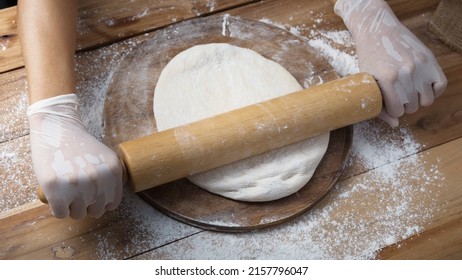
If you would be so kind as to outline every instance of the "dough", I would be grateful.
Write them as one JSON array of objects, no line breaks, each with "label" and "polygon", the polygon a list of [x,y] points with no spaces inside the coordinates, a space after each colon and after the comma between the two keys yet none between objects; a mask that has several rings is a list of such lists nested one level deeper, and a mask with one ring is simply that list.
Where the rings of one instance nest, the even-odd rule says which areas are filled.
[{"label": "dough", "polygon": [[[160,75],[154,94],[154,112],[158,130],[161,131],[262,101],[303,89],[294,77],[283,67],[251,50],[226,44],[209,44],[195,46],[180,53],[169,62]],[[327,149],[329,138],[329,133],[322,135],[208,171],[188,177],[189,180],[198,186],[211,192],[233,199],[245,201],[268,201],[281,198],[296,192],[309,181]]]}]

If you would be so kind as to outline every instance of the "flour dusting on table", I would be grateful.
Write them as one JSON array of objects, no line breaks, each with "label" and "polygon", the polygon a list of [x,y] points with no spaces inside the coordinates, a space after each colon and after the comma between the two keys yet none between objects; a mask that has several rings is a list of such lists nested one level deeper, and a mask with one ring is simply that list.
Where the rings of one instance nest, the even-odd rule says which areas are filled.
[{"label": "flour dusting on table", "polygon": [[[336,31],[317,29],[316,25],[312,26],[302,25],[296,27],[276,22],[266,18],[263,18],[259,21],[284,29],[297,36],[306,36],[311,47],[312,47],[329,62],[336,72],[342,77],[353,74],[358,73],[359,71],[357,58],[354,51],[355,45],[349,31],[345,30]],[[319,18],[314,21],[321,24],[322,18]]]},{"label": "flour dusting on table", "polygon": [[[288,223],[269,229],[241,234],[226,234],[203,231],[168,218],[144,202],[136,195],[127,190],[120,208],[107,215],[122,229],[118,231],[121,236],[115,236],[115,232],[100,229],[89,233],[93,240],[97,259],[119,259],[138,254],[143,258],[186,259],[355,259],[374,258],[378,249],[418,233],[434,214],[437,193],[428,191],[430,186],[443,186],[444,176],[439,170],[437,162],[427,163],[424,159],[425,152],[414,155],[425,148],[415,140],[409,128],[391,130],[378,121],[368,121],[356,125],[351,157],[346,174],[352,177],[340,181],[327,197],[307,213]],[[83,54],[78,58],[79,88],[82,116],[91,133],[100,139],[104,138],[103,131],[103,107],[107,89],[122,57],[139,43],[129,39],[120,48],[106,47],[97,51],[96,57]],[[283,26],[298,36],[305,36],[311,41],[336,69],[347,69],[343,74],[357,72],[354,53],[349,52],[354,45],[344,31],[317,31],[309,32],[306,26],[298,27]],[[8,166],[27,156],[18,154],[13,149],[0,151],[0,166]],[[108,66],[104,72],[100,72],[100,67],[87,67],[93,64],[101,63]],[[1,178],[9,183],[16,178]],[[352,57],[342,61],[337,57]],[[91,242],[82,237],[80,242]],[[13,173],[19,177],[24,177],[18,173]]]},{"label": "flour dusting on table", "polygon": [[[443,187],[444,175],[438,170],[438,162],[428,163],[424,160],[424,153],[418,154],[424,147],[415,140],[410,130],[405,127],[393,130],[389,128],[380,121],[374,120],[356,124],[351,159],[347,169],[351,177],[340,181],[327,197],[308,213],[292,222],[275,228],[243,234],[220,234],[206,231],[154,251],[143,257],[150,258],[219,259],[367,259],[374,258],[380,249],[418,233],[437,211],[436,204],[438,193],[430,191],[434,186]],[[342,77],[359,71],[353,43],[347,30],[336,31],[310,30],[307,26],[295,27],[275,23],[268,19],[261,19],[266,23],[275,25],[299,36],[306,32],[311,46],[320,52]],[[357,175],[367,170],[372,170],[362,175]]]},{"label": "flour dusting on table", "polygon": [[[222,234],[210,232],[204,232],[156,250],[144,257],[149,258],[222,259],[372,259],[380,249],[418,233],[434,213],[437,193],[428,192],[428,187],[434,185],[443,187],[444,175],[439,172],[438,165],[426,163],[420,155],[409,155],[421,148],[408,129],[404,128],[393,132],[393,136],[389,139],[379,138],[384,128],[380,122],[368,121],[357,125],[351,165],[360,161],[373,169],[367,173],[340,181],[327,197],[310,211],[293,221],[278,227],[242,234]],[[377,141],[364,151],[361,144],[369,140]],[[417,184],[423,178],[424,184]],[[376,161],[377,154],[381,159]]]},{"label": "flour dusting on table", "polygon": [[[124,225],[129,233],[125,236],[122,251],[108,241],[116,238],[109,233],[94,233],[98,240],[97,253],[99,258],[122,258],[135,252],[143,253],[140,258],[195,259],[357,259],[374,258],[378,249],[418,233],[433,214],[432,206],[435,202],[437,194],[426,192],[429,185],[442,185],[444,178],[435,164],[429,165],[416,153],[423,149],[407,128],[391,130],[379,121],[368,121],[356,125],[351,159],[348,168],[350,176],[364,172],[351,168],[362,165],[363,170],[374,169],[365,174],[342,180],[328,195],[325,199],[309,212],[290,222],[274,228],[241,234],[227,234],[204,231],[182,224],[163,215],[131,193],[126,193],[121,208],[110,215],[128,222]],[[349,70],[345,73],[353,73],[358,70],[355,55],[347,50],[355,47],[344,31],[317,32],[309,34],[310,38],[329,51],[323,52],[326,56],[341,52],[352,59],[338,62],[334,59],[329,60],[333,66],[337,63]],[[303,31],[299,27],[287,28],[300,35]],[[426,179],[422,185],[415,185],[422,177]],[[94,131],[98,131],[97,123],[93,122]],[[178,239],[182,240],[165,245],[158,246]],[[96,108],[87,105],[91,112]],[[104,92],[104,85],[101,89],[96,91]],[[383,138],[386,133],[391,136]],[[102,112],[100,107],[97,111]]]},{"label": "flour dusting on table", "polygon": [[38,184],[35,178],[28,175],[32,174],[32,160],[29,151],[29,137],[21,137],[2,144],[2,148],[0,151],[0,167],[2,171],[0,174],[0,213],[8,211],[25,204],[32,202],[36,200],[36,188]]},{"label": "flour dusting on table", "polygon": [[125,189],[122,203],[119,208],[114,211],[107,214],[112,220],[117,221],[118,225],[121,229],[117,231],[97,231],[90,234],[98,241],[94,244],[96,251],[96,258],[101,259],[123,259],[138,254],[142,253],[150,248],[156,248],[174,241],[197,233],[199,229],[178,222],[170,218],[159,212],[145,202],[137,195]]},{"label": "flour dusting on table", "polygon": [[36,200],[36,189],[37,183],[34,177],[29,176],[32,170],[31,163],[29,139],[27,135],[29,131],[26,114],[27,107],[29,106],[25,78],[18,72],[19,76],[13,80],[7,80],[3,82],[9,84],[5,88],[9,89],[9,92],[1,93],[3,105],[0,109],[0,141],[1,145],[0,154],[0,213],[8,211],[25,204],[32,202]]},{"label": "flour dusting on table", "polygon": [[[141,252],[147,248],[154,248],[195,233],[197,229],[175,221],[160,213],[141,199],[138,195],[125,188],[122,202],[119,208],[106,214],[108,218],[119,223],[123,229],[119,231],[125,236],[117,236],[115,232],[100,230],[91,233],[96,252],[96,258],[103,259],[122,259]],[[124,56],[129,53],[143,41],[140,37],[124,41],[122,44],[108,46],[87,54],[80,54],[77,60],[76,70],[78,74],[78,93],[80,100],[80,111],[84,122],[91,134],[100,140],[104,140],[104,104],[113,76]],[[114,244],[114,240],[125,240],[119,244]],[[90,242],[83,240],[81,242]]]}]

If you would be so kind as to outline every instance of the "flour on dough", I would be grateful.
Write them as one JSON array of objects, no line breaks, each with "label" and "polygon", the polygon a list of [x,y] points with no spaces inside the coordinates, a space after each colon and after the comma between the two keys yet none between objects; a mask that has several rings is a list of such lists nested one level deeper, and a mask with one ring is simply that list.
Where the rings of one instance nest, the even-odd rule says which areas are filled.
[{"label": "flour on dough", "polygon": [[[154,112],[158,130],[161,131],[276,97],[303,89],[288,71],[278,64],[251,50],[221,43],[195,46],[180,53],[169,62],[160,75],[154,94]],[[189,180],[198,186],[211,192],[233,199],[245,201],[268,201],[278,199],[295,193],[309,181],[327,149],[329,138],[329,133],[322,135],[205,172],[190,176]]]}]

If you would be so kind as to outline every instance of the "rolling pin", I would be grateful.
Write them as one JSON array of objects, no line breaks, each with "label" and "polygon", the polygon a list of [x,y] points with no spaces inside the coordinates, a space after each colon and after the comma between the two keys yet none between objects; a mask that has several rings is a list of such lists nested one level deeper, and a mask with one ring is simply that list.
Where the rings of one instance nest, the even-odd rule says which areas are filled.
[{"label": "rolling pin", "polygon": [[[126,170],[129,183],[135,193],[182,178],[202,172],[287,145],[377,116],[383,107],[380,89],[372,76],[365,73],[359,73],[256,104],[237,109],[232,111],[132,140],[121,143],[118,147],[118,154]],[[39,189],[39,196],[43,202],[47,200]]]}]

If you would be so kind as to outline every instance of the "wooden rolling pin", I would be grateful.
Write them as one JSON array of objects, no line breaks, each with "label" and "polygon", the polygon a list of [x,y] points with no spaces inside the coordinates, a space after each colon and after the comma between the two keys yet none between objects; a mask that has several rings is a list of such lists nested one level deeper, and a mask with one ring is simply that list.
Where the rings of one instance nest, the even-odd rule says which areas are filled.
[{"label": "wooden rolling pin", "polygon": [[119,144],[118,154],[125,166],[130,184],[135,192],[141,191],[243,159],[312,137],[317,135],[375,117],[380,113],[382,106],[381,92],[372,76],[364,73],[354,75],[315,86],[293,93],[195,122]]}]

